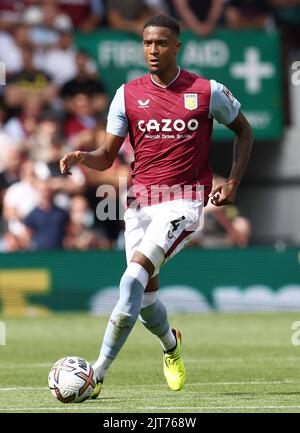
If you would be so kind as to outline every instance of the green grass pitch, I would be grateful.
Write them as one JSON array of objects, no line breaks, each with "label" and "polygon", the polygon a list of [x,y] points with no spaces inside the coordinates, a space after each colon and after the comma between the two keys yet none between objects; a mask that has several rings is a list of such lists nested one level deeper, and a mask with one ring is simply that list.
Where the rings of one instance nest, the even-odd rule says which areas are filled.
[{"label": "green grass pitch", "polygon": [[187,372],[186,388],[179,392],[170,391],[165,382],[162,369],[162,356],[159,343],[139,322],[136,326],[109,372],[99,399],[78,404],[63,404],[53,398],[48,387],[47,380],[49,369],[56,360],[67,355],[79,355],[92,362],[96,359],[108,317],[97,317],[86,314],[54,314],[48,318],[2,319],[6,326],[6,346],[0,346],[0,412],[78,412],[125,413],[140,412],[144,413],[221,412],[300,412],[300,381],[299,372],[300,346],[294,346],[291,341],[292,333],[291,326],[294,321],[300,320],[300,313],[263,313],[229,314],[214,313],[210,314],[192,314],[170,315],[170,322],[181,330],[183,337],[183,351]]}]

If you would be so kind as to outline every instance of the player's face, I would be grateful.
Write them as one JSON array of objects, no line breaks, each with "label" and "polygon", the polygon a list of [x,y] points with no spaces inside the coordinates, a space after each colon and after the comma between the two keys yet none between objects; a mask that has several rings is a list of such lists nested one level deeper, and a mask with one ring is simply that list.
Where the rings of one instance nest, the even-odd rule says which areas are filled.
[{"label": "player's face", "polygon": [[181,44],[176,35],[167,28],[150,26],[145,28],[143,35],[144,57],[150,73],[160,75],[172,70],[176,67],[176,56],[180,48]]}]

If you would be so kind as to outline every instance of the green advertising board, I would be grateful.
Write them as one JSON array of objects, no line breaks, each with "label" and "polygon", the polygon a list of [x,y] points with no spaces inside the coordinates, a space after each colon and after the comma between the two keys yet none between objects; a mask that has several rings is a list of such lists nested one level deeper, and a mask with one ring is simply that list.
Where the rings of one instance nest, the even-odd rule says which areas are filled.
[{"label": "green advertising board", "polygon": [[[183,45],[178,57],[179,65],[188,70],[225,84],[241,102],[243,111],[251,123],[256,140],[277,140],[281,138],[282,132],[282,101],[280,59],[280,39],[277,32],[268,32],[257,30],[238,31],[228,30],[220,30],[207,38],[201,38],[188,31],[183,31],[181,38]],[[97,62],[101,79],[105,84],[111,98],[120,85],[147,72],[143,56],[141,39],[137,36],[129,33],[106,30],[87,35],[81,34],[76,34],[76,43],[78,47],[88,52]],[[225,127],[215,122],[214,127],[214,139],[219,140],[232,139],[232,133]]]},{"label": "green advertising board", "polygon": [[[278,252],[271,248],[251,248],[247,249],[209,250],[187,249],[176,256],[160,270],[160,294],[169,311],[183,312],[236,311],[300,311],[300,255],[297,247]],[[23,253],[2,254],[0,258],[0,316],[42,316],[54,311],[89,311],[95,313],[110,313],[118,299],[118,284],[126,266],[125,253],[110,251],[70,252],[55,252]]]}]

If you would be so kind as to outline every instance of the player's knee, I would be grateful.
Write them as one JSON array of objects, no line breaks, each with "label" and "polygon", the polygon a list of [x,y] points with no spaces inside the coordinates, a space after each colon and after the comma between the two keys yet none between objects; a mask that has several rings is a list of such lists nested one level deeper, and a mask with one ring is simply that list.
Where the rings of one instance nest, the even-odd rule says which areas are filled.
[{"label": "player's knee", "polygon": [[124,274],[120,281],[120,290],[119,303],[123,306],[136,306],[136,310],[141,304],[141,300],[143,295],[143,288],[137,279],[134,278],[125,274]]},{"label": "player's knee", "polygon": [[144,292],[146,286],[147,286],[149,278],[148,274],[144,268],[140,265],[136,263],[130,263],[127,268],[122,277],[120,281],[120,296],[118,304],[118,308],[119,310],[134,316],[138,315],[141,305],[142,299]]},{"label": "player's knee", "polygon": [[158,272],[165,259],[165,254],[163,249],[154,243],[148,240],[143,240],[137,249],[137,251],[138,251],[147,257],[152,263],[154,267],[154,271],[152,277],[156,275],[157,275]]}]

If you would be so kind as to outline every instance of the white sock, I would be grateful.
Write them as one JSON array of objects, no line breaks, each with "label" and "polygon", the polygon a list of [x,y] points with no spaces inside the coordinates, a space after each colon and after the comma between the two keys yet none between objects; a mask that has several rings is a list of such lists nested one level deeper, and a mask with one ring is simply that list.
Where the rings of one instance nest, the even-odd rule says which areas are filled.
[{"label": "white sock", "polygon": [[160,342],[162,346],[164,351],[166,351],[170,350],[176,346],[176,339],[170,327],[168,331],[168,332],[162,336],[160,338]]},{"label": "white sock", "polygon": [[148,272],[139,264],[134,262],[130,262],[120,281],[120,297],[110,317],[104,336],[99,356],[93,366],[96,376],[99,380],[103,380],[107,371],[128,337],[138,317],[140,311],[143,294],[148,283],[149,277]]},{"label": "white sock", "polygon": [[113,359],[105,357],[105,356],[100,354],[99,357],[92,367],[93,367],[95,374],[98,380],[103,380],[105,376],[106,372],[113,361]]}]

